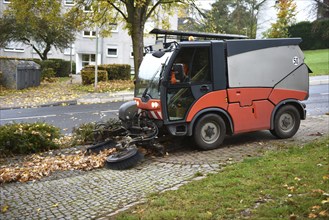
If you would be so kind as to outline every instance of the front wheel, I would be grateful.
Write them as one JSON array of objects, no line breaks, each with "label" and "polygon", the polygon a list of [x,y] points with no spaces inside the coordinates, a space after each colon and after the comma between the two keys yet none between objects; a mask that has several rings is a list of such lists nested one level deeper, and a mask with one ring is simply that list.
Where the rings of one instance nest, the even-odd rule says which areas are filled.
[{"label": "front wheel", "polygon": [[276,112],[274,120],[274,129],[270,130],[273,135],[281,139],[289,138],[295,135],[299,128],[300,124],[300,115],[298,111],[295,106],[289,105],[287,105],[282,107]]},{"label": "front wheel", "polygon": [[220,146],[224,139],[226,134],[226,126],[224,121],[219,115],[215,114],[209,114],[202,116],[198,121],[195,127],[193,136],[195,141],[199,148],[203,149],[204,150],[209,150],[217,148]]}]

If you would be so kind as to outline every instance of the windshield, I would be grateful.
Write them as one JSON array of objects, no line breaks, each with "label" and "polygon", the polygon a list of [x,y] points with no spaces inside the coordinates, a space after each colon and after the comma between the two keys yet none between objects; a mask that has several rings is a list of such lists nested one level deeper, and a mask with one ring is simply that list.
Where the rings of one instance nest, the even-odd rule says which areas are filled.
[{"label": "windshield", "polygon": [[163,66],[167,60],[167,58],[171,56],[173,52],[167,52],[160,58],[155,57],[151,54],[146,54],[143,59],[141,66],[140,66],[138,78],[136,81],[136,86],[135,91],[136,97],[142,97],[142,96],[146,89],[147,89],[146,94],[148,94],[151,98],[155,99],[159,99],[160,97],[159,90],[159,86],[160,74],[163,68]]}]

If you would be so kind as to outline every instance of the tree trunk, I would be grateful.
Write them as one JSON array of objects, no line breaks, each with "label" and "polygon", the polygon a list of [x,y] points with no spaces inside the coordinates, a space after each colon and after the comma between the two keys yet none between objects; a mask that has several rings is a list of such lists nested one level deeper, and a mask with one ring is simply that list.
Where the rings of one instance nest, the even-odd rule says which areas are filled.
[{"label": "tree trunk", "polygon": [[144,38],[144,26],[146,19],[146,9],[142,7],[143,8],[131,8],[130,12],[134,12],[132,13],[128,13],[128,18],[129,22],[131,25],[131,37],[133,46],[134,58],[134,66],[135,78],[137,78],[138,77],[139,69],[141,63],[143,59],[144,45],[143,36]]},{"label": "tree trunk", "polygon": [[144,44],[143,40],[143,36],[144,28],[140,27],[139,27],[136,25],[134,25],[133,28],[131,35],[133,47],[134,54],[134,66],[135,78],[137,78],[140,65],[143,59]]}]

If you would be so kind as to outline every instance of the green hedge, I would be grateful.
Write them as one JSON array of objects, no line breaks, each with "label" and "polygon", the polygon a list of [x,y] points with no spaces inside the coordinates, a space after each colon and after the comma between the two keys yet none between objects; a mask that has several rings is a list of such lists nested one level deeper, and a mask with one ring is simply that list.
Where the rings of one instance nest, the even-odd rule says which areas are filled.
[{"label": "green hedge", "polygon": [[[93,84],[95,81],[95,71],[93,69],[87,68],[82,70],[81,69],[82,84],[85,85]],[[98,78],[97,76],[98,81],[107,81],[108,77],[108,74],[106,70],[98,70]]]},{"label": "green hedge", "polygon": [[290,37],[300,37],[304,40],[303,41],[300,45],[301,49],[303,50],[307,50],[324,49],[329,48],[329,19],[325,19],[327,20],[317,20],[313,22],[310,22],[306,21],[300,22],[289,27],[289,29],[288,29]]},{"label": "green hedge", "polygon": [[[128,80],[132,77],[130,75],[131,67],[132,66],[125,64],[105,64],[103,65],[99,65],[98,68],[100,70],[106,70],[108,74],[108,79],[111,80]],[[84,68],[84,70],[92,70],[94,71],[95,66],[91,65],[89,65]]]},{"label": "green hedge", "polygon": [[40,152],[52,149],[55,149],[59,147],[54,141],[55,139],[60,137],[60,129],[51,125],[45,123],[37,122],[35,123],[22,123],[8,124],[0,126],[0,155],[17,154],[24,154]]},{"label": "green hedge", "polygon": [[[71,65],[70,61],[66,61],[61,59],[50,59],[46,60],[37,62],[41,65],[41,70],[48,69],[52,68],[55,72],[55,76],[58,77],[68,77],[70,73]],[[75,72],[73,69],[72,72]]]}]

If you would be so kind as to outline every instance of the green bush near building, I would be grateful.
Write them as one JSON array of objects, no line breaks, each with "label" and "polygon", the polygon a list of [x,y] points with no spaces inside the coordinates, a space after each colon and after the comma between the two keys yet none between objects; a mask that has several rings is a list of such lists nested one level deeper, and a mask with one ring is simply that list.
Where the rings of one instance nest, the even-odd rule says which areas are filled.
[{"label": "green bush near building", "polygon": [[[49,60],[40,61],[39,59],[38,63],[40,64],[42,72],[45,69],[53,69],[55,72],[55,76],[58,77],[68,77],[70,73],[71,69],[71,65],[70,61],[63,60],[61,59],[47,59]],[[74,72],[73,69],[72,71]]]},{"label": "green bush near building", "polygon": [[[131,67],[131,66],[127,64],[103,64],[105,65],[100,65],[98,66],[98,70],[103,70],[107,71],[108,75],[108,80],[130,80],[131,78],[131,73],[130,75]],[[95,66],[93,65],[87,65],[89,66],[85,66],[83,70],[88,70],[95,71]]]},{"label": "green bush near building", "polygon": [[[82,84],[85,85],[93,84],[95,81],[95,70],[94,70],[91,68],[84,68],[81,72]],[[97,79],[98,82],[103,81],[107,81],[108,77],[108,74],[106,70],[98,70]]]}]

